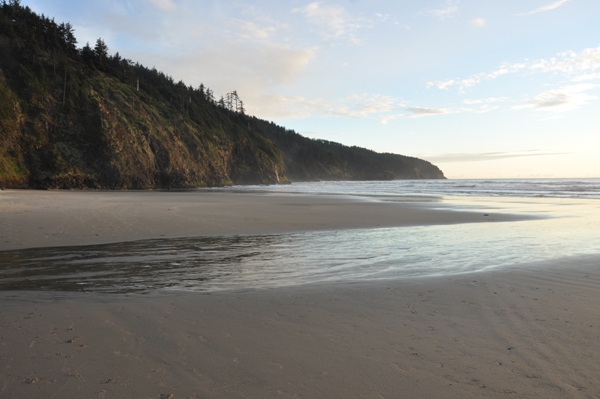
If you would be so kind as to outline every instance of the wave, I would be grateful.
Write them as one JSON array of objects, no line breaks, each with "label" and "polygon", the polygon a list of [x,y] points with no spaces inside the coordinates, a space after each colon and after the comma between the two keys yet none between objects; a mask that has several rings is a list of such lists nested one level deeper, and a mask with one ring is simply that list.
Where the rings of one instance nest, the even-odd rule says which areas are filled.
[{"label": "wave", "polygon": [[464,180],[433,180],[359,181],[315,182],[301,182],[283,186],[278,185],[266,186],[235,186],[228,189],[232,190],[312,194],[364,195],[371,196],[385,195],[390,196],[469,196],[478,197],[571,198],[600,199],[600,179],[500,179],[496,180],[466,179]]}]

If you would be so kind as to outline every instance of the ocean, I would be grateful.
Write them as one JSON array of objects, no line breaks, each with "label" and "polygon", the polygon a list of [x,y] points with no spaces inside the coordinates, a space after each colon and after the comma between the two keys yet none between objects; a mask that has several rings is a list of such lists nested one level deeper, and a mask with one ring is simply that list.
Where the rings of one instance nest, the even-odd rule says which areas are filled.
[{"label": "ocean", "polygon": [[493,197],[537,198],[594,199],[600,199],[600,178],[593,179],[490,179],[446,180],[406,180],[384,181],[350,181],[328,182],[305,182],[288,185],[256,186],[231,186],[228,190],[255,191],[286,193],[357,195],[368,196],[396,196]]},{"label": "ocean", "polygon": [[478,273],[540,261],[600,253],[600,179],[520,179],[516,180],[463,180],[301,183],[281,186],[237,186],[218,190],[267,193],[358,196],[375,201],[414,200],[431,200],[431,206],[451,210],[482,212],[502,212],[535,216],[523,221],[290,233],[286,234],[159,239],[86,246],[0,251],[0,290],[51,290],[117,293],[145,293],[159,291],[183,291],[208,292],[286,287],[308,284],[446,277],[466,273]]}]

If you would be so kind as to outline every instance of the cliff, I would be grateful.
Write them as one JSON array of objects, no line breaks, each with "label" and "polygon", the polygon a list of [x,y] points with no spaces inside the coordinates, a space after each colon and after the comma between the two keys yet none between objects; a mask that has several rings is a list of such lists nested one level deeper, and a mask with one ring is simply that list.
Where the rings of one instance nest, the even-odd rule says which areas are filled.
[{"label": "cliff", "polygon": [[78,49],[72,27],[68,24],[58,24],[13,0],[0,6],[0,187],[59,188],[177,188],[242,184],[267,184],[288,182],[288,176],[293,180],[350,179],[444,178],[440,170],[426,161],[390,154],[378,154],[367,150],[335,143],[311,140],[269,122],[245,115],[242,103],[234,92],[228,101],[215,101],[212,91],[203,86],[194,88],[173,80],[170,76],[110,53],[100,38],[93,49],[88,45]]},{"label": "cliff", "polygon": [[275,145],[259,133],[245,115],[217,105],[204,88],[193,89],[155,70],[151,70],[115,55],[110,57],[100,39],[93,51],[88,45],[77,51],[70,26],[53,22],[13,3],[2,7],[0,24],[0,184],[10,187],[58,188],[165,188],[271,183],[286,181],[281,152]]},{"label": "cliff", "polygon": [[287,177],[292,181],[345,180],[387,180],[410,179],[445,179],[443,172],[436,166],[425,160],[391,153],[379,153],[363,148],[354,146],[350,147],[331,141],[308,138],[270,122],[254,118],[254,123],[259,127],[263,134],[279,147],[283,154]]}]

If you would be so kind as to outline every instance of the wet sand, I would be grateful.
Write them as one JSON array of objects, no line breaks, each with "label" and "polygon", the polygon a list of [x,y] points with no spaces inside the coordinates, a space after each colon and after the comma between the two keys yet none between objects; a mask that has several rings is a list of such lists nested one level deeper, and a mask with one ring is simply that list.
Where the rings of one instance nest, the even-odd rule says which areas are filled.
[{"label": "wet sand", "polygon": [[[288,288],[203,294],[185,293],[156,293],[148,295],[114,295],[28,291],[0,292],[0,398],[272,398],[356,398],[493,397],[596,398],[600,396],[600,307],[600,256],[581,256],[450,277],[366,283],[318,284]],[[168,205],[177,211],[163,210],[164,198],[137,203],[143,194],[100,193],[36,192],[9,192],[13,198],[0,203],[3,249],[42,246],[47,240],[35,229],[55,234],[49,245],[88,243],[169,235],[236,234],[326,228],[314,223],[322,217],[330,228],[374,227],[373,222],[402,224],[479,222],[482,214],[434,209],[429,204],[376,202],[315,197],[214,194],[213,200],[174,192]],[[495,220],[513,220],[515,216],[489,214]],[[168,221],[169,212],[179,212],[175,221]],[[89,223],[104,233],[95,237]]]},{"label": "wet sand", "polygon": [[0,292],[0,360],[0,398],[124,398],[356,398],[493,397],[596,398],[600,393],[600,363],[596,360],[600,349],[600,259],[589,257],[534,264],[511,269],[441,279],[435,278],[388,283],[323,285],[263,291],[211,294],[183,294],[119,297],[103,295],[18,292]]},{"label": "wet sand", "polygon": [[376,200],[368,198],[315,195],[251,194],[228,192],[184,192],[120,191],[116,192],[5,190],[0,192],[0,250],[56,246],[94,244],[154,238],[251,234],[266,234],[314,230],[334,230],[356,228],[365,228],[521,220],[525,217],[508,214],[490,214],[486,216],[481,212],[468,212],[451,209],[440,209],[441,203],[433,198],[380,198]]}]

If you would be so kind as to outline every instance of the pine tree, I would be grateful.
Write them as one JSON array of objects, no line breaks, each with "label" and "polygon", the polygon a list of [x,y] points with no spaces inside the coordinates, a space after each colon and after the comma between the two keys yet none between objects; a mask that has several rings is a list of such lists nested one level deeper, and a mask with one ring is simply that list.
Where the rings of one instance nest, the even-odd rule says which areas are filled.
[{"label": "pine tree", "polygon": [[213,103],[215,102],[214,95],[213,91],[209,88],[207,88],[206,91],[206,96],[207,100],[211,103]]},{"label": "pine tree", "polygon": [[70,23],[61,23],[58,27],[58,31],[64,44],[64,49],[71,53],[75,53],[77,49],[76,48],[77,41],[74,35],[74,29]]},{"label": "pine tree", "polygon": [[108,48],[102,38],[98,38],[95,45],[94,50],[95,55],[101,60],[103,60],[107,58],[108,54]]}]

